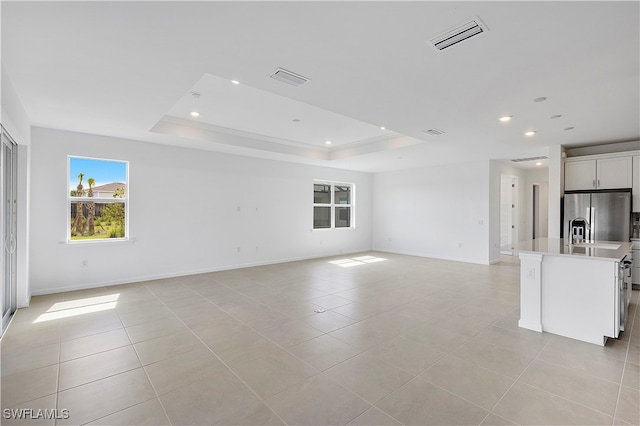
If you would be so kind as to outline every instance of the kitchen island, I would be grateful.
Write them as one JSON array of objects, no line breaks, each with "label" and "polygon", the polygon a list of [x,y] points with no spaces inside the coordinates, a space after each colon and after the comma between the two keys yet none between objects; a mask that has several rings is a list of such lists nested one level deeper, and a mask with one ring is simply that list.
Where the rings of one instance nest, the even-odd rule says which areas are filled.
[{"label": "kitchen island", "polygon": [[607,338],[617,338],[625,323],[620,321],[626,308],[625,291],[621,294],[619,264],[630,252],[631,246],[630,242],[590,242],[569,246],[565,239],[547,238],[521,242],[508,249],[518,255],[521,263],[520,282],[520,315],[519,326],[539,332],[548,332],[604,346]]}]

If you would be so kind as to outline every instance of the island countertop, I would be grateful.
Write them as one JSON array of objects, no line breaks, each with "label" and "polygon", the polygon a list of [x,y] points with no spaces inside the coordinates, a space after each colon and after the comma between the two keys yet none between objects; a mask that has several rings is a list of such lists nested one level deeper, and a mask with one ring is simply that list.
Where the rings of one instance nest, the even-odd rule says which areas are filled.
[{"label": "island countertop", "polygon": [[502,250],[510,251],[514,253],[535,253],[544,255],[561,256],[574,256],[613,261],[619,261],[630,251],[633,244],[629,242],[609,241],[587,241],[592,247],[585,247],[580,244],[569,247],[568,243],[565,239],[555,238],[542,238],[533,240],[523,241],[510,246],[503,246]]}]

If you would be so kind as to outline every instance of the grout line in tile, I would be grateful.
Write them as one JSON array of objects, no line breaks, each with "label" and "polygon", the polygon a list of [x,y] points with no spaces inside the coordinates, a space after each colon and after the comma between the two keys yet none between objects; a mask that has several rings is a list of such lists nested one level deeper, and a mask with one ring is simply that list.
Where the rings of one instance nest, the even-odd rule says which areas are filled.
[{"label": "grout line in tile", "polygon": [[[615,411],[614,415],[606,413],[602,411],[584,404],[562,396],[541,388],[525,382],[520,382],[529,387],[545,393],[561,399],[583,407],[601,414],[612,418],[612,421],[615,417]],[[503,415],[499,415],[503,417]]]},{"label": "grout line in tile", "polygon": [[[154,400],[154,398],[150,398],[135,404],[131,406],[126,407],[105,415],[101,417],[91,420],[82,424],[84,425],[97,421],[118,413],[122,412],[126,410],[146,403],[150,401]],[[164,412],[164,407],[162,407],[162,404],[159,398],[156,396],[155,398],[160,404]],[[171,421],[167,415],[167,420],[169,421],[169,425],[172,425]],[[165,411],[165,415],[166,417],[166,413]]]},{"label": "grout line in tile", "polygon": [[[131,368],[111,374],[106,375],[102,377],[92,380],[75,385],[65,389],[60,389],[59,377],[60,373],[60,367],[62,363],[58,363],[58,379],[57,388],[56,392],[58,393],[66,391],[77,388],[81,386],[96,382],[105,379],[112,377],[144,367],[141,365],[137,367]],[[139,361],[140,361],[138,356],[136,351],[136,356],[137,356]],[[132,348],[134,351],[135,353],[135,348]],[[64,362],[69,362],[68,360]],[[72,361],[74,360],[69,360]]]},{"label": "grout line in tile", "polygon": [[[61,342],[59,342],[58,359],[57,369],[56,384],[56,390],[54,399],[55,403],[55,407],[57,410],[61,410],[67,408],[65,407],[59,407],[58,405],[59,401],[59,397],[60,389],[59,391],[60,375],[60,367],[61,363],[62,347]],[[57,417],[54,421],[54,425],[58,425],[58,420]]]},{"label": "grout line in tile", "polygon": [[[603,377],[594,375],[588,370],[577,369],[572,367],[557,363],[550,359],[540,359],[540,361],[559,367],[571,370],[587,376],[602,380],[607,382],[612,383],[617,385],[621,383],[623,378],[624,367],[620,377],[620,382],[613,381]],[[623,360],[618,358],[612,357],[607,356],[608,359],[621,362],[625,365],[627,363]],[[536,355],[536,360],[538,357]]]},{"label": "grout line in tile", "polygon": [[[495,409],[500,403],[504,398],[519,381],[524,374],[530,367],[544,349],[548,346],[550,342],[548,340],[543,347],[539,349],[537,353],[514,381],[493,406],[489,411],[489,412],[482,421],[481,423],[485,421],[491,413],[493,413]],[[516,422],[500,414],[494,413],[516,424]]]},{"label": "grout line in tile", "polygon": [[[446,393],[464,401],[481,409],[488,412],[487,417],[490,411],[469,400],[450,391],[426,380],[422,378],[417,375],[406,383],[400,387],[379,400],[379,401],[372,405],[401,424],[403,424],[402,422],[395,418],[389,413],[377,405],[384,400],[394,394],[400,391],[407,386],[416,381],[419,381],[433,386]],[[482,421],[487,418],[485,417]]]},{"label": "grout line in tile", "polygon": [[[256,393],[254,389],[239,376],[225,361],[221,358],[185,323],[179,318],[178,319],[205,347],[209,351],[239,380],[253,393],[255,397],[263,403],[283,424],[287,424],[266,402],[262,397]],[[171,421],[162,402],[145,369],[145,373],[152,386],[161,405],[170,422]],[[240,321],[232,315],[225,311],[227,314]],[[251,326],[250,328],[254,331],[256,331]],[[163,305],[164,305],[164,302],[160,301]],[[188,386],[189,384],[180,387]],[[221,309],[223,308],[217,307]]]},{"label": "grout line in tile", "polygon": [[[133,349],[144,373],[162,409],[164,414],[170,425],[173,424],[160,398],[156,388],[151,380],[149,375],[141,359],[137,349],[133,343],[130,343]],[[149,293],[159,301],[166,307],[166,305],[153,293],[150,290]],[[131,342],[131,339],[125,327],[125,332]],[[171,310],[171,314],[177,318],[177,316]],[[110,415],[115,413],[111,413]]]},{"label": "grout line in tile", "polygon": [[[627,351],[625,357],[624,363],[617,394],[613,417],[614,418],[613,423],[615,423],[615,418],[618,412],[618,408],[623,387],[624,377],[627,365],[627,361],[629,354],[631,343],[630,339],[627,343]],[[632,332],[634,331],[635,318],[637,315],[637,308],[634,313],[634,317],[627,320],[630,322],[631,326],[629,330],[630,338]]]},{"label": "grout line in tile", "polygon": [[419,376],[416,376],[416,379],[429,384],[447,393],[465,401],[466,402],[475,406],[483,410],[488,412],[487,416],[491,411],[470,400],[469,400],[464,397],[442,387],[437,384],[430,382],[427,380]]}]

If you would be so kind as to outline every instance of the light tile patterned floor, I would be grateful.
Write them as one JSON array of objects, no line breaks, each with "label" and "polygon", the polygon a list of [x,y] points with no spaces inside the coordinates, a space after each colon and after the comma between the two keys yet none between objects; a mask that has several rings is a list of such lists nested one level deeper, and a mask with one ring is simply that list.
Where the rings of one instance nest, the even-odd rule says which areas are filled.
[{"label": "light tile patterned floor", "polygon": [[[320,259],[35,297],[30,307],[19,311],[2,341],[2,408],[59,409],[58,424],[149,425],[175,424],[294,425],[561,424],[640,424],[640,315],[636,315],[640,294],[635,290],[626,333],[602,347],[518,328],[519,268],[516,258],[504,257],[500,264],[485,266],[373,252],[334,258]],[[18,421],[3,419],[2,424],[55,424],[53,420]]]}]

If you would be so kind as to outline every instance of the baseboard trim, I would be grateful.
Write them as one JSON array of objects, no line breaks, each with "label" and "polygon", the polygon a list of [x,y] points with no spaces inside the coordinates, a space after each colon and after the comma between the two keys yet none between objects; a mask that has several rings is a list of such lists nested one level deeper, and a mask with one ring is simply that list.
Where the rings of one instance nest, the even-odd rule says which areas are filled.
[{"label": "baseboard trim", "polygon": [[315,255],[286,258],[266,261],[231,265],[209,268],[171,273],[139,276],[84,284],[72,286],[58,287],[42,290],[35,290],[31,292],[30,297],[64,292],[81,290],[125,284],[131,284],[162,279],[183,277],[188,276],[208,273],[225,271],[285,263],[334,257],[354,254],[359,253],[366,253],[374,250],[370,248],[366,248],[341,252]]},{"label": "baseboard trim", "polygon": [[488,261],[482,261],[475,259],[441,256],[437,256],[432,254],[407,251],[403,251],[391,250],[377,247],[373,247],[373,251],[412,256],[426,258],[459,262],[477,264],[484,265],[488,265],[491,263]]}]

